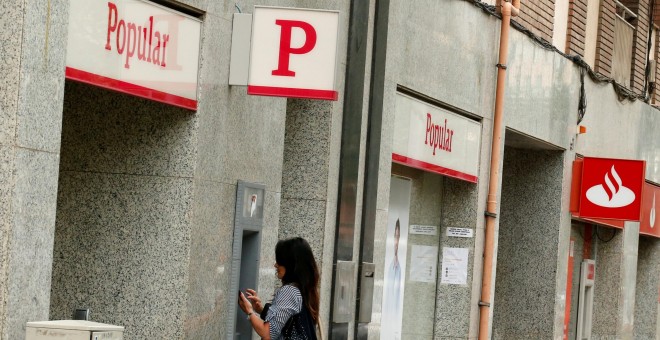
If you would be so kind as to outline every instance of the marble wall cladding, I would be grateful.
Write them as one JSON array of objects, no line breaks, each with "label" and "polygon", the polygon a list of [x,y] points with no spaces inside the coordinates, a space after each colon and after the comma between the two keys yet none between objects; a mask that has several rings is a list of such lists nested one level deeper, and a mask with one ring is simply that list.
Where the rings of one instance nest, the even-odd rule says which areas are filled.
[{"label": "marble wall cladding", "polygon": [[57,184],[59,155],[35,150],[15,149],[13,153],[13,169],[9,169],[9,173],[13,176],[11,192],[11,199],[7,202],[11,209],[8,226],[3,242],[6,247],[1,251],[7,255],[1,261],[5,271],[2,284],[6,296],[0,321],[4,329],[0,330],[0,337],[8,339],[21,339],[24,335],[24,326],[27,321],[48,319],[48,314],[51,279],[51,263],[53,248],[53,236],[55,228],[55,208],[57,196]]},{"label": "marble wall cladding", "polygon": [[332,103],[327,101],[291,99],[287,101],[287,110],[283,168],[282,185],[282,195],[283,199],[294,198],[313,200],[327,200],[330,147],[330,141],[332,121]]},{"label": "marble wall cladding", "polygon": [[0,93],[0,167],[2,172],[0,184],[0,267],[0,339],[20,339],[24,337],[24,325],[27,320],[46,320],[48,315],[51,273],[51,267],[59,158],[65,50],[60,48],[66,40],[66,29],[68,18],[68,1],[33,1],[11,0],[3,3],[4,8],[0,17],[0,61],[0,74],[4,75]]},{"label": "marble wall cladding", "polygon": [[[414,248],[420,246],[436,247],[440,252],[440,230],[442,206],[443,182],[443,176],[414,171],[418,175],[413,178],[410,205],[409,225],[420,225],[435,226],[437,230],[437,235],[424,235],[410,234],[410,228],[407,240],[406,277],[404,292],[403,317],[401,335],[402,339],[432,339],[433,335],[435,319],[429,316],[435,315],[439,299],[432,299],[436,294],[436,282],[421,282],[419,277],[415,277],[414,273],[411,269],[413,262],[420,260],[412,258]],[[419,315],[426,315],[430,317],[419,318]],[[437,266],[438,257],[433,260]]]},{"label": "marble wall cladding", "polygon": [[570,151],[562,152],[563,164],[562,184],[563,188],[561,198],[561,212],[559,221],[558,232],[557,268],[555,295],[554,336],[556,337],[563,334],[566,310],[566,304],[567,300],[566,291],[569,270],[568,259],[575,246],[571,244],[572,230],[572,219],[570,214],[568,213],[571,199],[570,194],[571,191],[572,165],[576,155]]},{"label": "marble wall cladding", "polygon": [[[588,248],[592,241],[585,242],[585,232],[584,225],[580,224],[574,224],[571,229],[570,238],[573,243],[572,254],[573,252],[573,269],[571,273],[571,279],[570,314],[568,331],[569,339],[574,339],[576,336],[577,321],[579,304],[579,293],[581,273],[581,264],[584,259],[585,249],[585,244]],[[591,253],[591,249],[587,249],[588,255]],[[591,240],[588,236],[587,240]]]},{"label": "marble wall cladding", "polygon": [[[469,333],[474,274],[475,252],[481,252],[483,248],[476,247],[476,238],[480,230],[478,226],[481,213],[477,215],[478,185],[450,178],[444,178],[443,194],[442,219],[440,233],[440,250],[438,268],[441,268],[443,247],[460,248],[469,248],[467,275],[467,283],[463,285],[454,285],[438,283],[436,299],[436,309],[435,336],[450,336],[462,338]],[[467,238],[447,236],[447,228],[472,228],[473,237]]]},{"label": "marble wall cladding", "polygon": [[20,83],[21,47],[23,28],[23,7],[25,4],[25,0],[11,0],[4,3],[5,8],[0,15],[0,27],[4,28],[0,31],[0,61],[0,73],[4,77],[2,91],[0,91],[0,145],[13,145],[15,140],[16,119],[18,100],[18,90]]},{"label": "marble wall cladding", "polygon": [[624,234],[624,246],[623,257],[621,263],[620,304],[620,308],[617,333],[617,337],[624,339],[633,339],[634,314],[635,304],[636,287],[638,254],[639,232],[640,223],[636,222],[626,221],[623,232]]},{"label": "marble wall cladding", "polygon": [[196,152],[195,146],[196,138],[194,133],[195,117],[191,112],[183,109],[74,82],[67,82],[65,87],[64,108],[64,123],[62,131],[62,154],[61,167],[63,171],[105,172],[126,174],[192,177]]},{"label": "marble wall cladding", "polygon": [[381,139],[378,173],[378,186],[377,209],[387,210],[389,207],[390,179],[392,172],[392,156],[396,107],[395,103],[397,83],[386,80],[384,87],[385,96],[383,105]]},{"label": "marble wall cladding", "polygon": [[[153,335],[163,338],[179,339],[184,337],[188,304],[189,264],[194,187],[193,180],[196,154],[196,116],[190,111],[73,82],[67,82],[65,86],[60,187],[58,200],[51,308],[51,318],[70,318],[73,309],[83,307],[91,308],[92,320],[126,326],[126,339],[138,339]],[[210,187],[206,193],[215,194],[218,187]],[[195,292],[203,295],[205,290]]]},{"label": "marble wall cladding", "polygon": [[385,265],[385,250],[387,229],[388,217],[388,210],[377,209],[376,214],[376,219],[374,235],[374,254],[373,262],[376,269],[374,276],[374,287],[372,309],[372,319],[368,326],[368,340],[380,339],[381,318],[383,306],[383,293]]},{"label": "marble wall cladding", "polygon": [[183,312],[186,307],[186,290],[188,283],[188,261],[190,239],[191,201],[193,186],[192,179],[180,178],[76,172],[61,172],[58,202],[58,215],[55,241],[50,318],[55,319],[68,319],[75,308],[90,308],[92,320],[126,327],[125,339],[143,339],[149,337],[168,339],[179,339],[183,337]]},{"label": "marble wall cladding", "polygon": [[[7,285],[7,270],[9,263],[9,245],[11,229],[11,206],[14,177],[14,148],[11,146],[7,146],[0,144],[0,306],[6,306],[5,302],[8,294]],[[6,311],[3,307],[0,311],[0,325],[4,324]],[[0,338],[4,338],[6,331],[3,326],[0,326]]]},{"label": "marble wall cladding", "polygon": [[592,336],[599,337],[608,337],[615,338],[617,334],[619,315],[621,308],[620,302],[622,263],[624,236],[622,231],[603,227],[599,227],[594,229],[594,256],[592,257],[596,262],[596,268],[594,288],[594,307]]},{"label": "marble wall cladding", "polygon": [[[478,188],[475,184],[457,180],[393,164],[392,170],[394,174],[412,179],[413,185],[411,196],[410,224],[433,225],[438,227],[438,236],[409,235],[408,242],[409,257],[413,245],[438,246],[437,272],[442,267],[442,247],[466,248],[470,250],[469,259],[473,258],[473,251],[475,244],[475,238],[447,237],[447,227],[471,228],[476,235],[476,205]],[[469,333],[472,291],[472,271],[473,261],[470,260],[467,268],[468,274],[466,285],[453,285],[440,283],[439,279],[431,284],[417,282],[411,277],[407,277],[404,297],[403,338],[435,338],[445,336],[463,338]],[[381,289],[374,292],[375,301],[380,303],[382,295],[382,285]],[[434,314],[433,320],[419,319],[418,314]],[[374,249],[379,250],[379,243],[385,244],[384,237],[378,237]],[[379,312],[382,305],[374,303],[374,311]],[[375,261],[377,269],[385,265],[380,261]],[[375,253],[375,260],[385,256]],[[377,235],[385,235],[384,231],[377,231]],[[376,277],[377,287],[382,277]],[[429,296],[435,296],[434,300],[429,300]],[[370,339],[373,327],[370,325]],[[413,260],[408,257],[408,262]],[[379,317],[380,313],[374,314]]]},{"label": "marble wall cladding", "polygon": [[[234,213],[236,186],[199,180],[194,182],[188,274],[186,308],[185,312],[184,329],[185,339],[210,339],[226,333],[227,320],[228,290],[230,286],[232,243],[228,242],[234,230]],[[267,196],[266,203],[270,204]],[[231,293],[232,298],[236,295]]]},{"label": "marble wall cladding", "polygon": [[259,282],[257,290],[259,295],[266,301],[270,301],[274,294],[275,288],[280,286],[281,282],[276,275],[276,271],[274,267],[275,259],[275,247],[279,237],[278,232],[280,227],[281,213],[280,209],[281,203],[281,194],[276,192],[267,192],[266,197],[270,206],[265,212],[264,226],[262,230],[261,255],[259,273]]},{"label": "marble wall cladding", "polygon": [[325,224],[326,202],[317,200],[291,199],[282,198],[279,225],[279,239],[284,239],[294,237],[303,237],[308,241],[314,253],[317,263],[321,264],[324,246],[325,246],[324,234]]},{"label": "marble wall cladding", "polygon": [[[195,178],[235,185],[238,179],[265,184],[268,190],[280,191],[282,178],[281,174],[284,132],[287,99],[273,97],[247,96],[245,86],[228,86],[232,22],[231,13],[237,12],[234,3],[223,1],[211,1],[208,5],[208,11],[203,27],[203,36],[211,37],[212,43],[203,43],[200,54],[199,109],[195,114],[198,119],[197,126],[197,154],[195,170]],[[240,3],[245,13],[252,13],[252,4]]]},{"label": "marble wall cladding", "polygon": [[60,47],[66,46],[68,21],[68,1],[60,0],[47,2],[39,1],[25,1],[22,25],[31,29],[24,29],[22,34],[20,64],[21,62],[20,81],[18,99],[18,109],[16,115],[16,143],[23,147],[53,152],[58,152],[60,148],[61,117],[66,49]]},{"label": "marble wall cladding", "polygon": [[639,241],[637,271],[634,322],[634,339],[656,339],[660,334],[657,334],[658,306],[658,290],[660,286],[660,247],[660,240],[656,238],[645,236],[640,236]]},{"label": "marble wall cladding", "polygon": [[498,248],[493,327],[493,337],[497,339],[526,338],[540,338],[554,333],[555,295],[557,277],[559,235],[561,212],[563,166],[563,154],[559,152],[515,149],[506,147],[504,153]]},{"label": "marble wall cladding", "polygon": [[341,135],[336,129],[337,125],[341,125],[341,113],[337,112],[338,106],[332,102],[294,99],[288,99],[287,104],[286,126],[284,141],[284,155],[282,167],[282,196],[278,237],[282,239],[298,236],[305,238],[310,244],[321,273],[321,314],[324,320],[329,320],[330,296],[332,288],[332,271],[334,251],[335,224],[335,213],[337,205],[337,185],[338,168],[331,169],[330,164],[338,164],[339,139]]},{"label": "marble wall cladding", "polygon": [[197,129],[198,151],[195,170],[195,177],[200,179],[220,182],[235,185],[238,179],[265,184],[268,190],[280,191],[282,179],[281,173],[285,124],[285,99],[253,96],[245,96],[245,89],[214,87],[214,91],[208,93],[209,97],[204,100],[197,115],[198,120]]},{"label": "marble wall cladding", "polygon": [[[234,218],[236,186],[206,181],[195,181],[188,282],[188,292],[185,324],[185,339],[215,339],[226,333],[229,321],[234,319],[229,313],[231,305],[235,303],[235,294],[227,294],[230,285],[232,247],[231,236],[234,232]],[[259,287],[253,287],[264,300],[269,300],[272,295],[276,280],[272,266],[274,262],[274,246],[277,239],[277,228],[279,216],[279,194],[266,190],[264,217],[264,224],[261,234],[261,258],[259,272]]]}]

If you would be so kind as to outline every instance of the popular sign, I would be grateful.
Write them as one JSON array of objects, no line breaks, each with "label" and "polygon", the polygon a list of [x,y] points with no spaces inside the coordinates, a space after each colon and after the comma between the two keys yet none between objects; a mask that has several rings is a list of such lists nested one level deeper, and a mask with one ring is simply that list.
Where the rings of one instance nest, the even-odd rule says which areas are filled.
[{"label": "popular sign", "polygon": [[70,0],[70,10],[66,68],[66,78],[194,110],[197,108],[197,85],[199,48],[201,21],[150,2],[138,0],[112,0],[108,1],[88,0]]},{"label": "popular sign", "polygon": [[335,77],[339,11],[312,10],[255,6],[252,22],[252,39],[247,93],[254,95],[258,95],[337,100],[338,95],[335,89]]},{"label": "popular sign", "polygon": [[417,168],[476,183],[477,181],[481,131],[481,124],[477,122],[402,94],[396,94],[396,110],[392,158],[394,162]]},{"label": "popular sign", "polygon": [[585,157],[583,161],[581,181],[579,188],[579,199],[578,216],[584,218],[592,218],[613,219],[633,221],[639,221],[642,198],[642,189],[645,173],[645,161]]}]

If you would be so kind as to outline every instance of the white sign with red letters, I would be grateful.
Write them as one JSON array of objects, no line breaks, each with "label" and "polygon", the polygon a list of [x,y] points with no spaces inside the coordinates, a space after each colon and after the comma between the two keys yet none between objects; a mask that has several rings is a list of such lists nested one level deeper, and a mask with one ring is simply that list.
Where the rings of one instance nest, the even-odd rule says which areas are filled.
[{"label": "white sign with red letters", "polygon": [[138,0],[70,0],[70,14],[69,19],[66,70],[66,78],[194,110],[197,108],[197,87],[201,22],[197,19],[148,1]]},{"label": "white sign with red letters", "polygon": [[392,157],[393,162],[463,180],[476,183],[478,178],[479,153],[480,149],[481,127],[480,123],[459,115],[397,92]]},{"label": "white sign with red letters", "polygon": [[247,94],[316,99],[337,100],[337,93],[335,83],[337,44],[339,12],[335,11],[255,6],[252,21],[252,37]]}]

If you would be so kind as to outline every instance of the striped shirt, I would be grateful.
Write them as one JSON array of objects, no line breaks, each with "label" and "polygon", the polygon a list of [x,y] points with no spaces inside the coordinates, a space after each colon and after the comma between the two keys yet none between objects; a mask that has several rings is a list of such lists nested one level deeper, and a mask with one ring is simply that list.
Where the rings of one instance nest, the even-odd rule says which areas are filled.
[{"label": "striped shirt", "polygon": [[264,321],[270,323],[270,336],[272,340],[282,339],[282,330],[287,322],[292,316],[301,312],[303,300],[299,289],[290,285],[283,285],[276,293]]}]

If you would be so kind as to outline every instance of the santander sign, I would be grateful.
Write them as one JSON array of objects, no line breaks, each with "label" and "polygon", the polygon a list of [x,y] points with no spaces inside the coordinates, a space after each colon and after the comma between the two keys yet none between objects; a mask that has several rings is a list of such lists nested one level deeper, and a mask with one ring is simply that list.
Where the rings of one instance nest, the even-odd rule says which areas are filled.
[{"label": "santander sign", "polygon": [[636,196],[634,192],[623,185],[622,181],[613,165],[612,168],[604,175],[603,184],[593,186],[587,190],[586,195],[587,199],[592,203],[601,207],[610,208],[615,208],[624,207],[631,204],[635,201]]},{"label": "santander sign", "polygon": [[592,218],[613,219],[633,221],[639,221],[642,201],[642,192],[645,176],[645,161],[585,157],[583,166],[581,182],[579,216],[585,218]]}]

